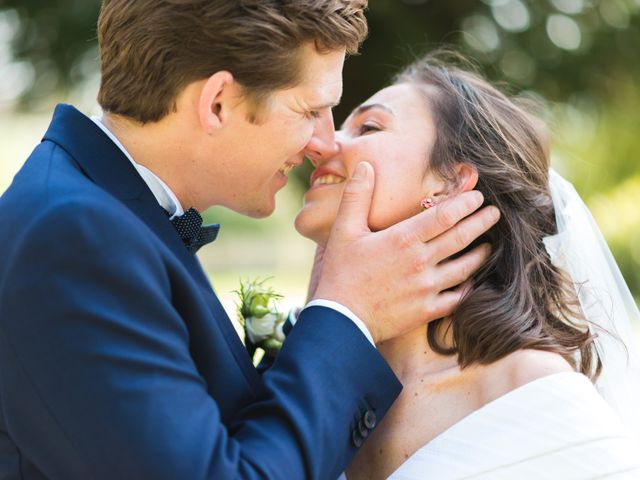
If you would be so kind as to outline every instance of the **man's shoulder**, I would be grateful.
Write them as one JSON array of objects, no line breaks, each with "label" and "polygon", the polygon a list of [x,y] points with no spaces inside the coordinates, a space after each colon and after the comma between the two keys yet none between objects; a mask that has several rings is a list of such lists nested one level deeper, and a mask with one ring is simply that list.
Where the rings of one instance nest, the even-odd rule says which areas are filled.
[{"label": "man's shoulder", "polygon": [[12,225],[11,229],[5,229],[0,235],[0,241],[7,256],[26,249],[43,253],[64,247],[101,248],[107,242],[123,243],[139,237],[145,226],[124,204],[87,178],[82,172],[59,147],[43,142],[30,157],[0,200],[0,208],[5,224]]},{"label": "man's shoulder", "polygon": [[66,151],[58,145],[49,141],[43,141],[35,149],[15,176],[11,185],[0,199],[0,209],[6,217],[19,216],[23,218],[28,215],[32,216],[47,209],[53,205],[72,203],[72,199],[81,200],[93,200],[116,205],[114,199],[89,179]]}]

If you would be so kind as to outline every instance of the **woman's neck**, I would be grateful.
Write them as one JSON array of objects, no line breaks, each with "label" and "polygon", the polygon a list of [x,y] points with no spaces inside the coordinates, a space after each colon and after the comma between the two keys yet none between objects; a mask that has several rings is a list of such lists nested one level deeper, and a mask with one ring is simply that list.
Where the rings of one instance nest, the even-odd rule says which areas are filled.
[{"label": "woman's neck", "polygon": [[[402,383],[406,384],[413,379],[420,378],[429,373],[433,373],[452,368],[457,366],[457,359],[456,355],[445,356],[433,351],[427,340],[427,326],[423,326],[401,336],[381,343],[377,345],[378,350]],[[452,343],[449,326],[451,321],[445,318],[441,323],[438,333],[440,342],[444,347],[450,347]]]}]

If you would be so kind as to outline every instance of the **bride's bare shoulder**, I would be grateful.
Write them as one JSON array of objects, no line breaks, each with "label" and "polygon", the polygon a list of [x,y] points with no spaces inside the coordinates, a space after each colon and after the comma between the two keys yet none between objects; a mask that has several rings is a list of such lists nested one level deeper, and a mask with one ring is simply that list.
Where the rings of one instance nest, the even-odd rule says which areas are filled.
[{"label": "bride's bare shoulder", "polygon": [[[574,371],[573,367],[559,354],[552,352],[528,349],[514,352],[498,362],[496,362],[496,366],[508,389],[511,390],[540,378],[559,373]],[[495,380],[495,374],[491,377]]]},{"label": "bride's bare shoulder", "polygon": [[543,377],[555,374],[575,371],[572,367],[561,355],[551,352],[536,350],[519,350],[498,361],[479,369],[476,379],[476,388],[482,403],[488,403],[517,388]]}]

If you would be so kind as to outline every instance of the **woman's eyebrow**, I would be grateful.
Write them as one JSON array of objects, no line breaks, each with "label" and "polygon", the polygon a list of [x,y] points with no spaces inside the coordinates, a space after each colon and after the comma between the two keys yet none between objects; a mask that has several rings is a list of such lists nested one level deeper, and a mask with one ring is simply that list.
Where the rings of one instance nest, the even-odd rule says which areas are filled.
[{"label": "woman's eyebrow", "polygon": [[383,104],[377,103],[372,104],[365,104],[361,105],[355,109],[353,111],[345,121],[341,128],[344,127],[344,123],[351,117],[358,116],[372,109],[380,109],[388,113],[393,116],[395,116],[395,114],[391,108]]},{"label": "woman's eyebrow", "polygon": [[353,115],[358,115],[362,114],[371,109],[381,109],[385,111],[390,114],[396,116],[392,109],[385,105],[378,103],[373,104],[365,104],[358,107],[354,110]]}]

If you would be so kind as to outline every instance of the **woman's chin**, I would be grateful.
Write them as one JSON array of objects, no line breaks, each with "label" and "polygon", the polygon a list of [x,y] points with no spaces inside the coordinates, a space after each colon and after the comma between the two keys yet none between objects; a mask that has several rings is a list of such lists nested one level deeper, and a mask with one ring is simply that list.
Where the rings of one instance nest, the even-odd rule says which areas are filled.
[{"label": "woman's chin", "polygon": [[322,220],[323,216],[314,214],[314,212],[310,211],[305,206],[297,215],[294,222],[295,228],[300,235],[320,245],[326,245],[331,228],[331,223]]}]

